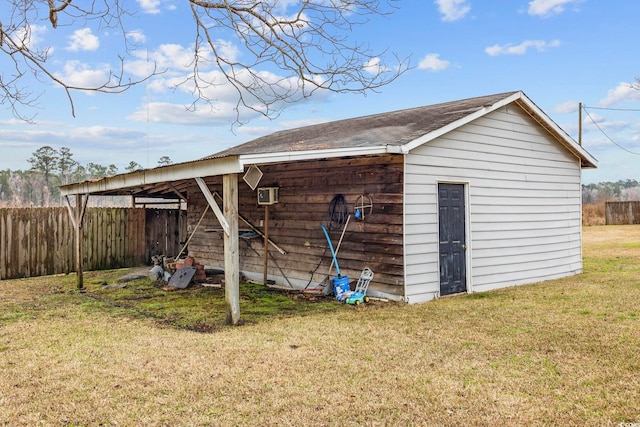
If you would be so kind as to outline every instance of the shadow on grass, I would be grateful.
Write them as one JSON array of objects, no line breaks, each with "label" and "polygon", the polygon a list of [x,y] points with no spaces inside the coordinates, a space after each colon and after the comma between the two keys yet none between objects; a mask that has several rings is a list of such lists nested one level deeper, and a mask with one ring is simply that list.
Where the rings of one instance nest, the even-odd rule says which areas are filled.
[{"label": "shadow on grass", "polygon": [[[82,299],[84,310],[107,310],[141,318],[151,318],[163,325],[188,330],[205,333],[215,332],[226,327],[226,309],[224,289],[193,283],[184,289],[171,288],[161,281],[153,281],[143,278],[129,281],[125,284],[113,285],[113,278],[98,275],[84,284],[86,289],[76,294]],[[240,310],[242,324],[250,324],[278,317],[292,317],[320,313],[327,313],[346,309],[344,305],[337,302],[333,297],[321,295],[270,289],[258,284],[245,283],[240,285]]]}]

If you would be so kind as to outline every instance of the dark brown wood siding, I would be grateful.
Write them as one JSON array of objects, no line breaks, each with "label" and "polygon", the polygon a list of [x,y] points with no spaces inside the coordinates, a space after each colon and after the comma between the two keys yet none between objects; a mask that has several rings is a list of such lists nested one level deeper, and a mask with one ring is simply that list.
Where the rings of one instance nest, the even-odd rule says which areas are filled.
[{"label": "dark brown wood siding", "polygon": [[[259,166],[264,174],[258,187],[279,186],[279,203],[269,207],[269,238],[286,251],[285,256],[270,246],[269,275],[286,277],[297,285],[309,283],[313,286],[327,277],[332,257],[320,224],[326,225],[332,199],[337,195],[343,195],[351,217],[337,256],[341,273],[356,281],[364,267],[370,267],[376,274],[370,288],[397,295],[403,295],[402,195],[403,187],[403,157],[399,155],[378,156],[298,162]],[[203,264],[221,267],[223,263],[223,233],[213,212],[207,211],[189,246],[189,253]],[[239,176],[239,214],[263,233],[265,208],[257,204],[257,195]],[[263,238],[240,240],[240,270],[261,274],[263,270]],[[188,191],[188,233],[192,232],[206,206],[206,200],[195,183]],[[372,214],[366,216],[364,221],[353,219],[355,202],[363,195],[372,197]],[[204,179],[210,190],[222,194],[221,177]],[[338,243],[342,230],[339,228],[330,232],[334,247]],[[240,219],[240,234],[250,228]],[[330,276],[335,276],[335,267]]]}]

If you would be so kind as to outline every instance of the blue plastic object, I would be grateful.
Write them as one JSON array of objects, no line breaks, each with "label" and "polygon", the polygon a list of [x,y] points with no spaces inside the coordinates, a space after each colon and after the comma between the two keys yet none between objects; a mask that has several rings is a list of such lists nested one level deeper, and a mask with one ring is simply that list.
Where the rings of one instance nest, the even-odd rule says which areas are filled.
[{"label": "blue plastic object", "polygon": [[343,301],[342,297],[345,293],[350,291],[349,277],[345,276],[341,276],[339,265],[336,256],[330,237],[326,229],[322,223],[321,227],[324,233],[332,255],[338,276],[333,278],[332,283],[333,283],[334,293],[338,301]]},{"label": "blue plastic object", "polygon": [[343,301],[348,304],[358,305],[359,304],[369,302],[369,297],[366,295],[370,281],[373,279],[374,274],[372,270],[368,267],[363,269],[361,274],[355,286],[355,291],[347,291],[341,294],[338,298],[339,301]]},{"label": "blue plastic object", "polygon": [[330,249],[336,268],[336,271],[338,275],[339,278],[341,275],[335,252],[330,238],[328,232],[323,224],[320,224],[321,227],[324,233]]},{"label": "blue plastic object", "polygon": [[334,277],[332,281],[334,289],[334,293],[339,301],[341,301],[340,297],[351,290],[348,276],[342,276],[338,277]]}]

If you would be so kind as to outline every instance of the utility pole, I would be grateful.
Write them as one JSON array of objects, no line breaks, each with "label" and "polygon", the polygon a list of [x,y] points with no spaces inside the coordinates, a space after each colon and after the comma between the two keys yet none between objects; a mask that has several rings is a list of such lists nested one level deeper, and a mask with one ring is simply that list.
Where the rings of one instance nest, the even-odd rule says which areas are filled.
[{"label": "utility pole", "polygon": [[582,145],[582,102],[580,102],[579,105],[579,113],[578,115],[579,119],[578,134],[578,142],[581,147]]}]

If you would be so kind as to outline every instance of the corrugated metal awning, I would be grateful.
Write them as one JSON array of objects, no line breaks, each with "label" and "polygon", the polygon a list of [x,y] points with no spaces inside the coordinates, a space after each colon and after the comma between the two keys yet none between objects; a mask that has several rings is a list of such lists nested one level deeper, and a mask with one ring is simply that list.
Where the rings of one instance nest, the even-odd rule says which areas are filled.
[{"label": "corrugated metal awning", "polygon": [[60,186],[62,196],[82,194],[120,196],[124,195],[169,198],[181,198],[181,193],[185,186],[191,183],[193,179],[212,176],[220,176],[232,173],[243,173],[243,167],[236,155],[222,158],[205,159],[175,164],[97,179]]}]

